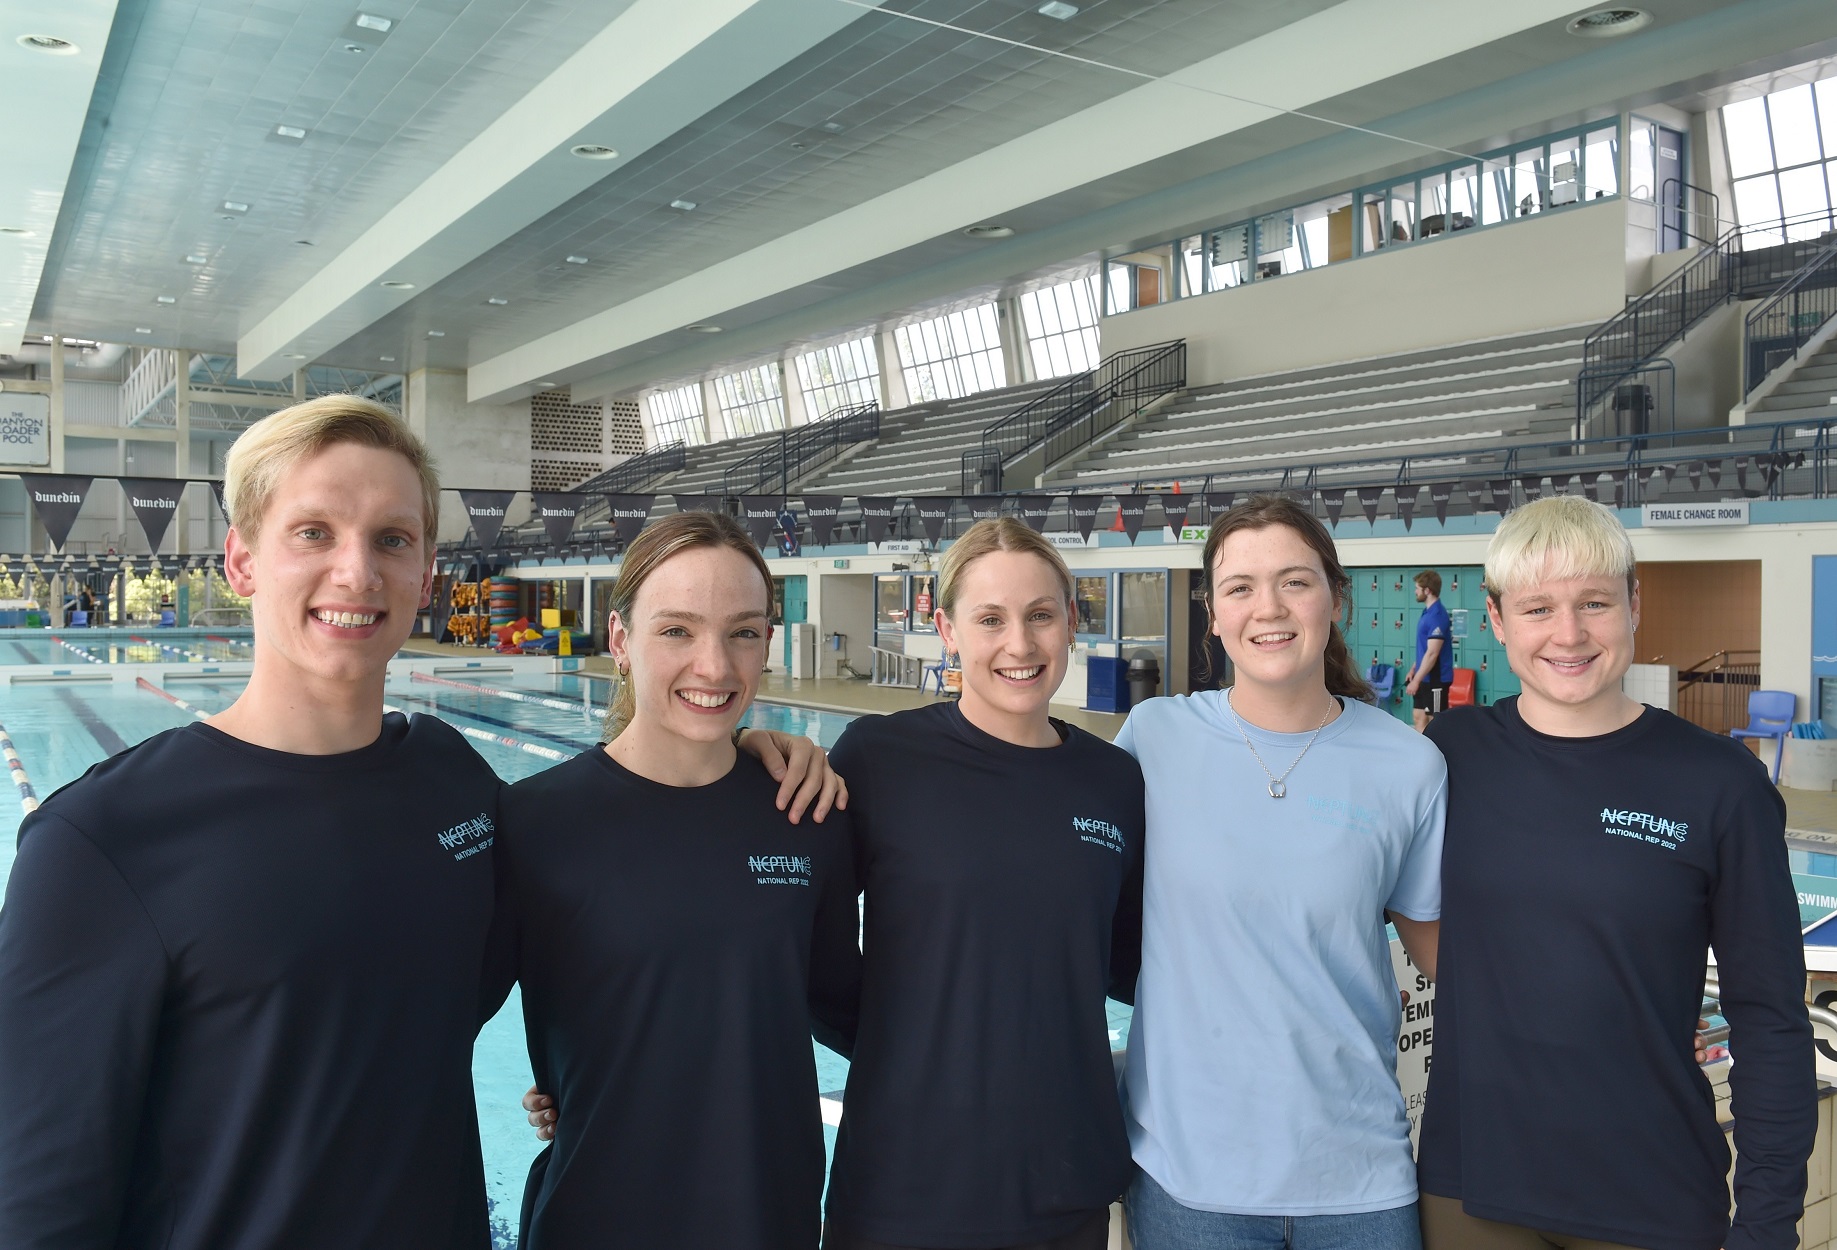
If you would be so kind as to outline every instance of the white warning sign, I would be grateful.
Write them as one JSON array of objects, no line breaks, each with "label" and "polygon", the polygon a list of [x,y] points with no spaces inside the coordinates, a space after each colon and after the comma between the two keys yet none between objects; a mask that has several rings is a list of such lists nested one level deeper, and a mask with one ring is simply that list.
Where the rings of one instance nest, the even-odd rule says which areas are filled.
[{"label": "white warning sign", "polygon": [[1403,1001],[1397,1048],[1396,1070],[1408,1117],[1413,1148],[1418,1144],[1432,1056],[1435,992],[1433,984],[1410,959],[1400,940],[1390,942],[1393,970]]}]

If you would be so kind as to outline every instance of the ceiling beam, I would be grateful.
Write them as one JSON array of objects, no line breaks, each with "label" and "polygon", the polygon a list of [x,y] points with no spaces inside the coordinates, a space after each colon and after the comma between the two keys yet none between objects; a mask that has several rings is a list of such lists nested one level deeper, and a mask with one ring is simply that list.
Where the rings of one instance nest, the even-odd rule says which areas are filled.
[{"label": "ceiling beam", "polygon": [[[593,185],[730,97],[864,15],[864,10],[830,0],[637,0],[289,297],[245,327],[238,342],[238,376],[263,381],[285,378],[305,359],[317,358]],[[579,143],[615,148],[616,159],[590,160],[570,154]],[[384,288],[386,280],[412,286]]]}]

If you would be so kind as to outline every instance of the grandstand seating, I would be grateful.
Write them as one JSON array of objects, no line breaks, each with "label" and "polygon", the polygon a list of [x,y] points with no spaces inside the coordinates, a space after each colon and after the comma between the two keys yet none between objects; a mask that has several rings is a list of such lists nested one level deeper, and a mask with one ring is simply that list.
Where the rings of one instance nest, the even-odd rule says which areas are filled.
[{"label": "grandstand seating", "polygon": [[834,463],[800,486],[811,493],[896,495],[955,494],[959,488],[962,454],[979,444],[984,428],[1056,386],[1062,379],[1051,379],[957,399],[925,403],[882,415],[881,439],[844,460]]},{"label": "grandstand seating", "polygon": [[1573,430],[1575,379],[1588,326],[1572,327],[1246,379],[1190,392],[1048,475],[1047,485],[1063,489],[1130,480],[1149,482],[1276,473],[1292,464],[1409,456],[1561,438]]},{"label": "grandstand seating", "polygon": [[1807,359],[1768,394],[1753,403],[1748,410],[1748,422],[1767,422],[1837,415],[1837,340],[1832,340]]}]

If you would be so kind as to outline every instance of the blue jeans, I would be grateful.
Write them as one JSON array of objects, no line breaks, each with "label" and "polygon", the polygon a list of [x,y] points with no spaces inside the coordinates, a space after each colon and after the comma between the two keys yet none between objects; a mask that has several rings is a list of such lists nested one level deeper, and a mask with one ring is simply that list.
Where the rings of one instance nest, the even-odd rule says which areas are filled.
[{"label": "blue jeans", "polygon": [[1422,1250],[1417,1204],[1368,1213],[1295,1217],[1243,1215],[1198,1210],[1182,1205],[1139,1168],[1124,1198],[1127,1229],[1135,1250]]}]

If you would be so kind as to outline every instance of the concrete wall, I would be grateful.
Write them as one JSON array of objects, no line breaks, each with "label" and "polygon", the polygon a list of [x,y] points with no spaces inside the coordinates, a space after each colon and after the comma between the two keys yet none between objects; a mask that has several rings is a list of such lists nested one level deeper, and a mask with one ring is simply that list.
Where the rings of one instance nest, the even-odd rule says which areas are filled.
[{"label": "concrete wall", "polygon": [[[501,488],[527,491],[530,487],[531,438],[529,402],[502,405],[466,403],[466,374],[426,369],[410,373],[404,383],[404,415],[412,429],[428,444],[443,483],[450,488]],[[439,537],[444,542],[464,537],[468,524],[464,511],[450,495],[443,501]],[[504,523],[513,526],[527,519],[529,502],[527,494],[515,499]]]},{"label": "concrete wall", "polygon": [[[868,672],[871,664],[870,648],[873,644],[873,578],[871,574],[818,573],[813,563],[810,573],[808,604],[809,618],[817,629],[818,675],[824,677],[839,676],[837,660],[846,658],[857,671]],[[838,653],[827,648],[827,636],[832,633],[846,634],[845,651]]]},{"label": "concrete wall", "polygon": [[1511,224],[1466,232],[1293,275],[1105,318],[1101,330],[1104,353],[1181,338],[1189,342],[1189,380],[1198,385],[1602,320],[1623,308],[1628,289],[1626,204],[1619,198]]}]

